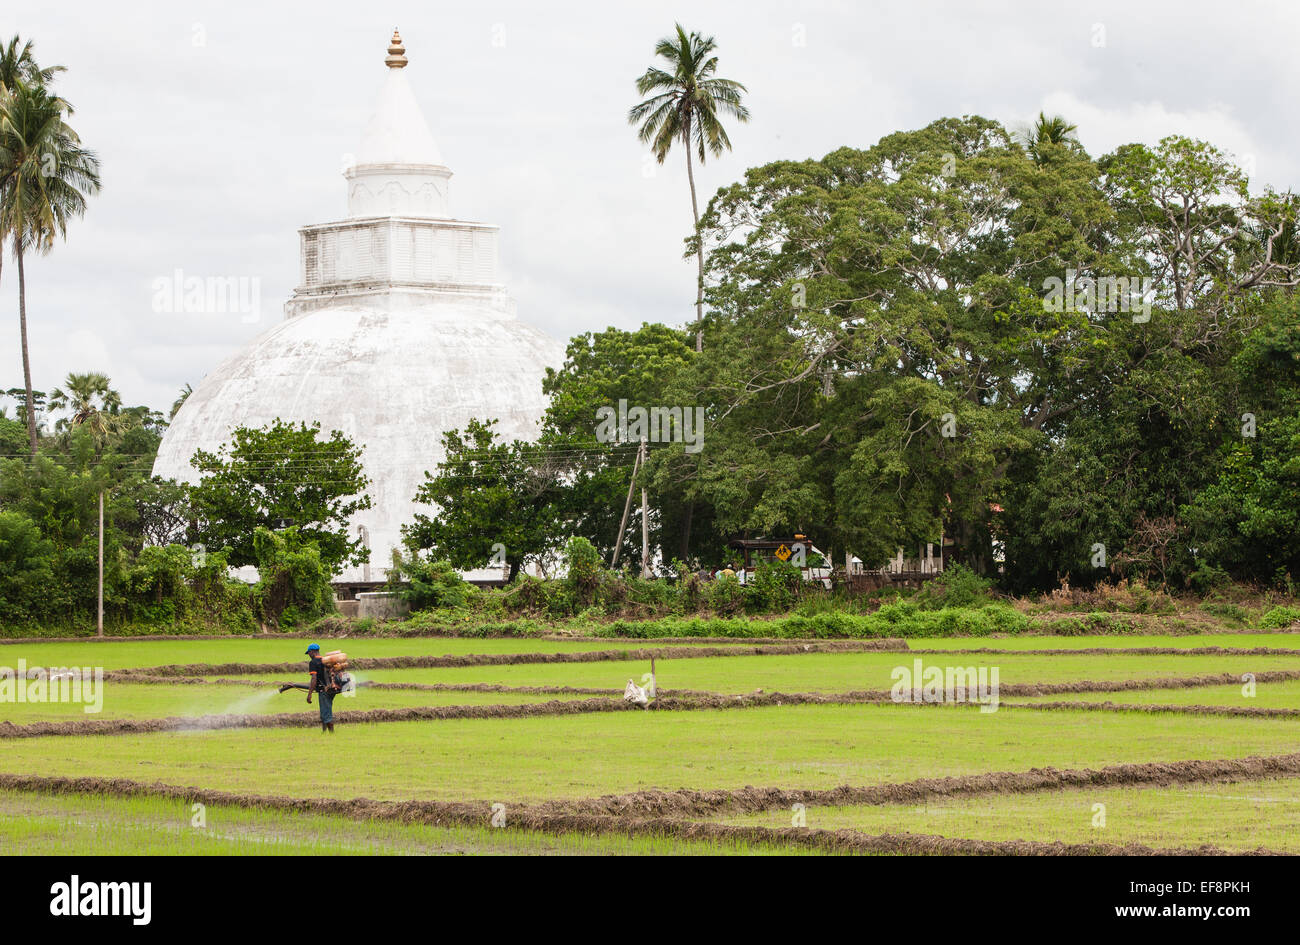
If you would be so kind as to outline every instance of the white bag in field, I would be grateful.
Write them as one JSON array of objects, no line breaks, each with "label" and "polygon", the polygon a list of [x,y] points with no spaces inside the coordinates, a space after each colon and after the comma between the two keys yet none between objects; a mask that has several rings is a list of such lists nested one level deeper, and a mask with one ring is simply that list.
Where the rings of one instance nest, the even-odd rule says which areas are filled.
[{"label": "white bag in field", "polygon": [[629,679],[623,696],[624,700],[646,707],[649,705],[649,698],[646,689],[636,685],[632,679]]}]

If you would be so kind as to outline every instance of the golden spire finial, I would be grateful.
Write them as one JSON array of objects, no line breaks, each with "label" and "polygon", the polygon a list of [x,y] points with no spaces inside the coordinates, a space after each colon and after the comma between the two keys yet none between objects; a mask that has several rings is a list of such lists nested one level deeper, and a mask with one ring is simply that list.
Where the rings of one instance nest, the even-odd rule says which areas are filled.
[{"label": "golden spire finial", "polygon": [[388,50],[389,55],[385,60],[385,64],[390,68],[404,68],[409,62],[404,54],[405,50],[398,30],[395,27],[393,34]]}]

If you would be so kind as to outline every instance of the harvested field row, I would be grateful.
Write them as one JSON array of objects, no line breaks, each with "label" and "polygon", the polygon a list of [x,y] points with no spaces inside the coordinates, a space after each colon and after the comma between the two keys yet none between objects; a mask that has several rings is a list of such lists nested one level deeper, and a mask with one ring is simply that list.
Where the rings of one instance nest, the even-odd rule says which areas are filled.
[{"label": "harvested field row", "polygon": [[[793,705],[825,705],[891,702],[888,693],[863,692],[828,695],[817,693],[759,693],[747,695],[700,693],[687,696],[660,696],[646,709],[621,699],[587,699],[516,704],[451,706],[416,706],[397,709],[335,710],[335,722],[357,724],[458,719],[516,718],[625,711],[681,711]],[[124,735],[176,731],[206,731],[222,729],[311,727],[320,723],[310,712],[269,714],[237,714],[145,719],[81,719],[70,721],[18,724],[8,721],[0,722],[0,739],[96,735]]]},{"label": "harvested field row", "polygon": [[613,855],[648,856],[747,855],[827,855],[819,851],[777,846],[648,837],[630,838],[613,832],[601,834],[547,833],[519,829],[503,830],[484,824],[446,826],[321,815],[304,818],[262,808],[206,805],[204,827],[194,827],[192,806],[171,798],[55,794],[0,790],[0,847],[27,856],[75,856],[85,853],[86,836],[93,837],[94,853],[104,856],[236,855],[240,856],[439,855]]},{"label": "harvested field row", "polygon": [[[1226,851],[1210,846],[1187,849],[1162,849],[1137,845],[1085,844],[1027,841],[988,841],[915,834],[869,835],[850,830],[833,831],[701,823],[669,817],[632,819],[575,812],[548,812],[534,807],[505,807],[505,829],[521,829],[557,833],[618,833],[630,836],[653,836],[689,840],[724,840],[729,842],[786,845],[843,853],[896,854],[1033,855],[1226,855]],[[376,801],[365,799],[298,798],[241,794],[195,788],[144,784],[123,779],[59,778],[0,774],[0,788],[54,794],[102,794],[131,797],[163,797],[198,803],[338,816],[366,820],[389,820],[445,826],[490,824],[494,809],[488,802]],[[1253,852],[1266,855],[1271,852],[1262,849]]]},{"label": "harvested field row", "polygon": [[[1039,696],[1067,692],[1104,692],[1209,687],[1239,683],[1234,673],[1221,676],[1175,677],[1115,681],[1107,680],[1089,680],[1065,683],[1000,684],[998,693],[1014,697]],[[618,688],[566,686],[516,686],[492,683],[441,683],[383,682],[363,680],[357,684],[359,689],[428,691],[433,692],[488,692],[522,694],[584,695],[619,695],[622,690]],[[259,688],[280,686],[285,683],[249,679],[155,676],[111,672],[103,674],[105,681],[142,684],[229,685]],[[891,693],[883,690],[853,690],[841,693],[785,693],[786,699],[827,704],[892,701]],[[703,690],[662,688],[660,695],[688,698],[742,700],[746,694],[728,694]],[[1254,674],[1259,684],[1300,680],[1300,671],[1266,671]],[[781,696],[781,693],[754,693],[749,695]],[[1081,708],[1096,703],[1082,703]],[[1174,685],[1162,685],[1174,680]]]},{"label": "harvested field row", "polygon": [[[1121,761],[1140,763],[1282,755],[1298,751],[1293,723],[1229,717],[1077,712],[977,712],[879,703],[863,705],[798,705],[737,711],[576,713],[562,716],[448,719],[436,723],[341,725],[324,755],[317,746],[327,744],[318,729],[300,727],[130,734],[109,738],[23,738],[0,741],[0,771],[68,776],[126,777],[252,793],[344,798],[360,796],[395,801],[416,797],[450,801],[483,798],[536,802],[664,790],[740,790],[755,784],[798,790],[901,783],[921,778],[976,776],[995,770],[1100,768]],[[944,745],[943,751],[918,750],[918,745]]]},{"label": "harvested field row", "polygon": [[[357,683],[357,689],[430,691],[437,692],[489,692],[531,694],[562,694],[617,695],[622,689],[606,688],[559,686],[512,686],[488,683],[421,683],[379,682],[363,680]],[[226,685],[259,688],[274,688],[285,684],[284,682],[252,679],[162,676],[148,676],[130,672],[111,671],[104,674],[104,680],[110,682],[161,685]]]},{"label": "harvested field row", "polygon": [[[255,728],[311,727],[317,723],[309,712],[270,714],[237,714],[145,719],[99,719],[17,724],[10,721],[0,722],[0,739],[92,735],[129,735],[155,732]],[[852,705],[856,704],[940,706],[957,709],[979,705],[974,699],[966,703],[896,701],[888,690],[865,690],[835,693],[804,693],[759,692],[740,694],[661,690],[659,697],[650,704],[649,711],[695,711],[807,705]],[[640,707],[620,699],[586,699],[503,705],[414,706],[395,709],[339,710],[335,719],[342,723],[374,723],[479,718],[518,718],[634,710]],[[1011,685],[1000,687],[1000,695],[1035,696],[1057,692],[1111,691],[1221,685],[1225,680],[1218,676],[1112,682],[1084,681],[1078,683]],[[1283,718],[1300,715],[1297,710],[1242,707],[1140,705],[1131,708],[1112,703],[1079,702],[1075,703],[998,703],[1005,707],[1076,709],[1084,711],[1113,706],[1109,711],[1137,711]],[[1260,673],[1258,682],[1270,682],[1270,676],[1289,679],[1300,678],[1300,672]],[[516,691],[483,683],[486,688],[471,691]],[[600,690],[595,695],[609,695],[609,690]],[[403,688],[416,684],[388,684]]]},{"label": "harvested field row", "polygon": [[1070,702],[1001,703],[1001,708],[1055,710],[1060,711],[1090,711],[1133,712],[1154,714],[1169,713],[1201,715],[1237,716],[1261,718],[1300,718],[1300,709],[1272,707],[1177,704],[1119,703],[1108,701],[1074,701]]},{"label": "harvested field row", "polygon": [[[806,653],[907,651],[907,644],[898,638],[866,641],[824,641],[809,643],[752,646],[747,644],[724,647],[672,647],[626,650],[612,650],[557,653],[472,654],[448,656],[357,658],[351,661],[354,669],[407,669],[529,664],[583,663],[635,660],[777,655],[794,655]],[[171,664],[162,666],[118,669],[117,673],[162,676],[218,675],[235,673],[262,674],[303,671],[303,661],[288,663]]]},{"label": "harvested field row", "polygon": [[[209,731],[222,729],[314,727],[319,724],[318,717],[307,712],[272,714],[240,714],[138,719],[79,720],[60,722],[41,722],[19,725],[6,721],[0,723],[0,739],[31,738],[50,736],[119,735],[182,731]],[[640,708],[622,700],[585,699],[508,705],[428,706],[335,712],[335,721],[342,723],[373,723],[475,718],[502,718],[573,714],[583,712],[623,711]]]},{"label": "harvested field row", "polygon": [[788,809],[795,803],[821,807],[875,806],[921,802],[933,799],[990,794],[1019,794],[1085,788],[1133,786],[1166,786],[1199,782],[1243,781],[1300,774],[1300,753],[1286,755],[1214,760],[1194,760],[1118,765],[1097,769],[1062,769],[1048,768],[913,780],[861,787],[844,786],[821,790],[801,790],[747,787],[739,790],[692,790],[639,792],[595,798],[538,803],[529,809],[542,813],[577,812],[587,815],[627,818],[650,817],[692,818]]},{"label": "harvested field row", "polygon": [[[1225,673],[1183,677],[1156,677],[1128,680],[1083,680],[1061,683],[1043,683],[1001,684],[999,690],[1000,696],[1038,696],[1059,693],[1084,692],[1100,692],[1207,687],[1233,684],[1241,681],[1240,675],[1230,672]],[[1272,670],[1253,673],[1256,683],[1280,682],[1300,679],[1300,670]]]},{"label": "harvested field row", "polygon": [[[915,661],[943,670],[998,669],[1000,686],[1092,681],[1105,684],[1170,677],[1180,679],[1231,672],[1238,676],[1276,671],[1300,671],[1300,658],[1272,656],[1202,656],[1189,658],[1152,656],[1039,656],[1031,653],[992,657],[919,657],[907,652],[805,653],[799,655],[667,660],[657,663],[658,689],[684,689],[741,694],[757,691],[818,692],[830,693],[868,689],[890,690],[898,681],[900,668],[916,678]],[[435,669],[369,670],[362,673],[364,679],[389,682],[454,683],[495,683],[522,686],[622,687],[630,677],[638,681],[650,667],[648,659],[613,662],[456,667]]]},{"label": "harvested field row", "polygon": [[[1277,854],[1300,855],[1300,835],[1294,830],[1300,805],[1300,778],[1292,776],[1228,782],[1198,782],[1166,786],[1111,786],[1020,794],[987,794],[926,800],[911,804],[803,808],[799,825],[831,831],[845,829],[867,834],[929,834],[989,841],[1046,840],[1086,844],[1102,841],[1115,845],[1190,848],[1206,845],[1232,851],[1244,851],[1264,845]],[[792,824],[792,810],[776,810],[722,816],[717,822],[739,826],[786,827]]]}]

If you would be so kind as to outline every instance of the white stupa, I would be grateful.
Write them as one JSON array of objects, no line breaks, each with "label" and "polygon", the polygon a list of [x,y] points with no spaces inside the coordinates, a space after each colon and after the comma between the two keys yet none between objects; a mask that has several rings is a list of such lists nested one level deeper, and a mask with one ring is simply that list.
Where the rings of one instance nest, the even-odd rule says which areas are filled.
[{"label": "white stupa", "polygon": [[320,423],[323,435],[336,428],[361,447],[373,507],[357,515],[349,526],[370,547],[370,563],[338,574],[339,581],[382,581],[403,525],[428,508],[412,502],[418,487],[444,457],[440,435],[473,419],[497,419],[497,432],[506,439],[533,439],[546,404],[541,387],[546,367],[563,363],[563,344],[516,319],[514,302],[497,279],[497,226],[452,219],[447,203],[450,176],[406,79],[407,57],[396,30],[386,58],[387,79],[352,166],[348,170],[348,218],[301,228],[301,283],[285,306],[285,319],[207,375],[179,410],[159,447],[154,474],[192,482],[198,479],[189,462],[197,449],[214,451],[228,442],[235,427],[260,427],[277,419]]}]

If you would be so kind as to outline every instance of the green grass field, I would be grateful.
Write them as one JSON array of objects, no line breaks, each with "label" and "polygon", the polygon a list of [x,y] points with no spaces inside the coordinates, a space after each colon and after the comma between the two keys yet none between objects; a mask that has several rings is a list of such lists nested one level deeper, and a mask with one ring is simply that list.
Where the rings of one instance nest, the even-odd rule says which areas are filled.
[{"label": "green grass field", "polygon": [[[350,710],[428,706],[507,706],[583,699],[577,694],[367,689],[335,703],[340,723],[332,737],[311,726],[4,738],[8,724],[298,712],[310,723],[317,715],[301,693],[242,686],[177,682],[106,682],[102,713],[87,716],[80,705],[0,702],[0,773],[21,776],[113,779],[262,796],[558,805],[630,792],[778,787],[793,790],[879,785],[952,775],[1286,755],[1300,750],[1300,719],[1015,709],[984,713],[975,707],[880,704],[785,705],[364,723],[347,721]],[[209,805],[207,830],[189,827],[188,806],[172,797],[115,797],[112,787],[82,784],[76,794],[55,797],[29,790],[0,790],[0,841],[14,851],[57,853],[546,853],[763,853],[796,850],[780,841],[698,840],[620,831],[623,814],[576,829],[564,823],[538,830],[471,824],[455,827],[286,815],[276,810]],[[912,832],[981,840],[1028,840],[1295,850],[1296,779],[1270,782],[1267,803],[1257,787],[1200,782],[1171,788],[1047,789],[1020,795],[980,795],[914,805],[808,810],[808,828],[845,828],[865,834]],[[1300,669],[1300,656],[1268,656],[1037,652],[1095,647],[1220,645],[1294,648],[1300,637],[1287,634],[914,641],[916,649],[952,651],[918,656],[902,652],[719,656],[657,661],[659,687],[723,693],[888,690],[899,666],[997,666],[1001,684],[1140,680]],[[0,665],[100,665],[116,669],[195,663],[299,661],[304,640],[233,640],[34,644],[0,647]],[[618,689],[649,671],[648,659],[368,671],[359,674],[372,681]],[[1041,700],[1300,707],[1300,681],[1258,683],[1255,698],[1243,698],[1241,684],[1061,694]],[[622,650],[642,644],[421,638],[336,641],[355,657]],[[789,827],[788,810],[712,819],[738,825]],[[1091,827],[1091,803],[1107,803],[1108,827]],[[295,675],[282,673],[247,677],[260,684]],[[1019,653],[961,653],[983,645]]]},{"label": "green grass field", "polygon": [[[804,818],[808,827],[827,830],[850,829],[870,834],[903,832],[999,841],[1046,838],[1072,843],[1139,844],[1152,847],[1193,848],[1207,843],[1228,851],[1245,852],[1264,845],[1272,849],[1300,855],[1300,779],[1287,778],[1189,786],[1066,790],[1025,795],[1007,794],[970,798],[932,800],[924,804],[805,808]],[[789,826],[792,814],[782,810],[722,819],[726,823],[772,827]]]},{"label": "green grass field", "polygon": [[[97,666],[107,670],[176,664],[209,663],[286,663],[305,660],[304,653],[308,640],[298,639],[241,637],[219,640],[173,640],[151,641],[140,639],[74,642],[25,641],[0,644],[0,666],[15,666],[20,658],[30,667]],[[662,647],[743,645],[750,641],[732,640],[627,641],[574,641],[509,638],[474,639],[470,638],[425,637],[421,638],[352,638],[321,641],[322,650],[342,649],[352,657],[439,656],[473,654],[542,653],[664,648]]]},{"label": "green grass field", "polygon": [[[96,713],[86,713],[86,705],[75,703],[11,703],[3,705],[0,718],[20,724],[48,721],[71,721],[91,719],[151,718],[249,714],[299,713],[315,716],[318,711],[315,705],[307,705],[305,692],[293,690],[280,695],[271,681],[256,687],[219,685],[145,684],[105,681],[101,709]],[[391,709],[423,705],[438,706],[536,703],[556,699],[572,700],[590,697],[576,694],[554,695],[504,692],[392,690],[361,687],[352,695],[339,695],[334,702],[335,713],[373,709]]]},{"label": "green grass field", "polygon": [[[1300,656],[1073,655],[987,654],[917,656],[890,652],[746,656],[661,660],[656,663],[658,685],[664,689],[693,689],[742,694],[757,689],[782,692],[888,690],[894,684],[893,669],[902,666],[910,669],[917,658],[925,665],[998,667],[1001,684],[1133,679],[1300,669]],[[521,664],[400,670],[380,669],[366,671],[366,678],[376,681],[438,683],[490,683],[524,686],[622,687],[630,677],[638,681],[649,668],[649,661],[633,660],[568,664]]]},{"label": "green grass field", "polygon": [[92,846],[97,855],[610,855],[783,855],[806,852],[768,844],[572,833],[549,834],[536,831],[495,829],[491,827],[444,827],[376,820],[359,821],[337,816],[287,817],[277,813],[223,805],[205,805],[200,826],[194,825],[197,812],[189,803],[157,798],[108,798],[87,795],[59,796],[0,791],[0,843],[7,852],[28,855],[84,855]]}]

